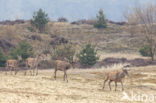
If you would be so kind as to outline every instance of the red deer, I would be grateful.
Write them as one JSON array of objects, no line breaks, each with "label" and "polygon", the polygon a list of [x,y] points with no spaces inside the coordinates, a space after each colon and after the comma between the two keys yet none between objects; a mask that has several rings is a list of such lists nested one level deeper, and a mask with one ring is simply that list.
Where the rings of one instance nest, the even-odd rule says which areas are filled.
[{"label": "red deer", "polygon": [[17,70],[18,63],[21,59],[22,60],[21,56],[18,56],[18,60],[12,59],[7,60],[6,63],[6,74],[7,76],[7,71],[11,71],[11,75],[13,70],[14,72],[15,70],[15,75],[16,75],[18,71]]},{"label": "red deer", "polygon": [[[38,65],[43,59],[44,58],[40,55],[39,55],[35,58],[27,58],[26,61],[26,65],[27,69],[31,70],[30,71],[30,75],[34,75],[32,76],[37,75],[38,75]],[[25,76],[27,74],[27,70],[25,70]]]},{"label": "red deer", "polygon": [[67,75],[66,71],[72,67],[73,67],[73,63],[71,64],[68,62],[60,60],[56,60],[54,63],[55,70],[54,73],[54,78],[56,81],[56,74],[57,70],[63,71],[64,73],[64,80],[63,78],[64,82],[66,78],[67,82],[68,82]]},{"label": "red deer", "polygon": [[105,74],[105,78],[106,77],[104,81],[103,88],[101,89],[104,89],[105,85],[105,84],[109,79],[109,87],[111,91],[111,82],[114,81],[115,83],[115,92],[117,87],[117,82],[120,82],[122,87],[122,92],[124,90],[123,83],[122,84],[122,80],[127,74],[128,76],[128,71],[130,66],[128,65],[126,66],[125,66],[121,69],[123,70],[118,70],[110,71]]}]

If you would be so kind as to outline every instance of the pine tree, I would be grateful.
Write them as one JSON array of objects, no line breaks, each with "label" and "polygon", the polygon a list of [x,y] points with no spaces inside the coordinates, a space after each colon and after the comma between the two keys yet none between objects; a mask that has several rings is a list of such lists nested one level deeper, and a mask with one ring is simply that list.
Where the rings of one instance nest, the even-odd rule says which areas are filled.
[{"label": "pine tree", "polygon": [[48,22],[48,14],[47,14],[41,9],[40,9],[36,12],[34,12],[33,19],[31,20],[31,24],[34,28],[39,30],[39,32],[43,32],[45,28],[45,26]]},{"label": "pine tree", "polygon": [[78,55],[79,60],[80,60],[81,65],[86,66],[93,66],[96,62],[98,59],[98,57],[94,47],[90,44],[87,44],[81,51]]},{"label": "pine tree", "polygon": [[99,14],[97,14],[97,20],[95,24],[94,23],[94,27],[99,28],[106,28],[107,26],[106,19],[105,21],[105,16],[102,9],[100,11],[99,9]]}]

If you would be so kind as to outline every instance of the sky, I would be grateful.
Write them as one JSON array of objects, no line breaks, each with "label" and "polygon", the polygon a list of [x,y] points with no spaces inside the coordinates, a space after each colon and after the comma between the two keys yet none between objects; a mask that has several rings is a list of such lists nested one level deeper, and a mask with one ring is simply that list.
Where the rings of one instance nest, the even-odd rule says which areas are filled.
[{"label": "sky", "polygon": [[48,17],[52,20],[56,20],[60,17],[64,17],[68,19],[70,21],[72,21],[80,19],[92,19],[96,18],[96,15],[99,10],[99,9],[103,9],[105,15],[107,19],[115,21],[123,21],[124,19],[123,15],[125,11],[129,8],[133,8],[136,4],[143,4],[152,3],[156,3],[156,0],[0,0],[0,21],[7,20],[23,19],[27,20],[31,19],[34,12],[35,11],[36,11],[40,8],[44,10],[48,15]]}]

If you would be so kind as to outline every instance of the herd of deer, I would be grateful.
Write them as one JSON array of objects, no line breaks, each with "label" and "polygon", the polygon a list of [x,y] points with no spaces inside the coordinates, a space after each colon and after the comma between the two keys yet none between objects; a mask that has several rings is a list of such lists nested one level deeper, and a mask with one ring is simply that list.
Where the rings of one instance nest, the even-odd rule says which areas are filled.
[{"label": "herd of deer", "polygon": [[[38,63],[42,60],[42,56],[39,55],[35,58],[28,58],[26,59],[26,63],[25,63],[27,68],[25,71],[25,76],[27,72],[27,69],[31,70],[30,71],[30,74],[33,75],[37,75],[38,73]],[[10,71],[12,75],[12,71],[15,71],[15,75],[16,75],[18,71],[17,66],[18,68],[18,64],[22,59],[22,57],[20,56],[18,56],[18,60],[13,59],[7,60],[6,65],[6,74],[7,76],[7,72]]]},{"label": "herd of deer", "polygon": [[[122,87],[122,92],[124,89],[123,85],[122,80],[127,74],[128,77],[128,72],[130,69],[130,65],[127,65],[125,66],[120,70],[116,70],[110,71],[105,74],[105,79],[103,84],[103,88],[101,89],[104,89],[105,85],[105,84],[109,79],[109,87],[111,91],[111,85],[110,85],[113,80],[115,83],[115,92],[117,87],[117,82],[120,82]],[[59,70],[64,72],[64,76],[63,80],[65,81],[65,79],[66,79],[68,83],[67,75],[66,71],[72,67],[73,69],[75,64],[64,61],[60,60],[56,60],[54,63],[54,69],[55,67],[54,74],[54,78],[56,81],[56,72]],[[42,56],[40,55],[39,55],[35,58],[27,58],[26,61],[26,67],[30,70],[30,74],[33,75],[38,75],[38,65],[40,61],[44,60]],[[18,70],[17,68],[18,64],[18,62],[22,59],[20,58],[22,57],[18,56],[18,60],[7,60],[6,65],[6,73],[7,75],[7,71],[11,71],[11,75],[13,70],[14,72],[15,70],[15,75],[17,74]],[[27,72],[27,71],[26,69],[25,72],[25,76]]]}]

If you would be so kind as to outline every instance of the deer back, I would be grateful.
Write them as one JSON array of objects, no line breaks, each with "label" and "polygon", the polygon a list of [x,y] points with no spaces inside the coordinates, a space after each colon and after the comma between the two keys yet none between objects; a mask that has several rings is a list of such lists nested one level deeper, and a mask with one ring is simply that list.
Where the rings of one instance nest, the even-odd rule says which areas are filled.
[{"label": "deer back", "polygon": [[56,60],[54,63],[54,65],[55,69],[59,70],[63,70],[61,71],[69,69],[71,67],[70,63],[66,62],[67,61]]},{"label": "deer back", "polygon": [[27,58],[26,61],[27,66],[35,66],[36,64],[36,60],[37,62],[36,58]]},{"label": "deer back", "polygon": [[14,59],[10,60],[7,60],[6,65],[7,67],[11,66],[9,67],[13,67],[17,66],[17,60],[12,60]]}]

